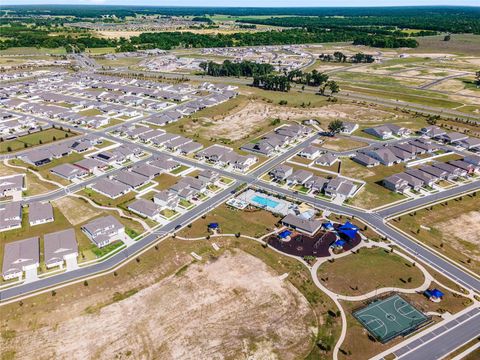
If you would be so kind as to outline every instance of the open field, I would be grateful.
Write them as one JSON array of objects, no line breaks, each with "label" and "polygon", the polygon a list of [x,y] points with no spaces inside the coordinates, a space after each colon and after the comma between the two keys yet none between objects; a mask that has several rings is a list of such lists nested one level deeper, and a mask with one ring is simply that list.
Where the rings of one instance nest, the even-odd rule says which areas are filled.
[{"label": "open field", "polygon": [[31,134],[23,136],[13,140],[4,141],[0,142],[0,153],[13,152],[26,149],[26,148],[41,144],[44,144],[64,139],[67,137],[75,136],[77,134],[74,133],[58,129],[51,128],[46,130]]},{"label": "open field", "polygon": [[415,38],[419,43],[419,47],[415,49],[410,49],[406,51],[409,53],[442,53],[450,53],[462,55],[478,55],[480,52],[480,35],[466,34],[451,34],[451,41],[443,41],[443,35],[435,36],[421,37]]},{"label": "open field", "polygon": [[178,235],[184,237],[197,237],[210,235],[207,227],[209,223],[216,222],[219,224],[221,233],[232,234],[240,232],[243,235],[258,237],[274,230],[275,224],[281,219],[268,211],[256,209],[249,211],[244,211],[236,209],[224,204],[218,207],[209,213],[203,218],[198,219],[189,226],[180,231]]},{"label": "open field", "polygon": [[404,259],[398,255],[386,252],[384,249],[376,248],[378,249],[360,249],[359,253],[350,255],[336,260],[332,263],[328,262],[324,264],[319,268],[318,275],[319,279],[322,279],[325,286],[336,293],[344,295],[360,295],[384,287],[413,288],[417,287],[423,283],[424,277],[420,270],[413,266]]},{"label": "open field", "polygon": [[[54,326],[48,326],[32,331],[19,332],[13,342],[16,349],[16,358],[30,358],[40,350],[46,356],[59,358],[63,357],[109,359],[129,353],[135,357],[142,356],[157,358],[181,357],[187,359],[195,359],[222,354],[222,358],[232,358],[245,352],[254,357],[264,354],[278,354],[280,359],[294,359],[298,356],[305,356],[311,346],[313,335],[310,326],[312,312],[307,301],[297,289],[287,282],[283,282],[261,261],[243,252],[232,254],[225,253],[222,257],[204,264],[193,265],[178,275],[173,275],[143,290],[133,289],[113,297],[113,302],[99,309],[92,314],[86,314],[71,318]],[[57,332],[62,334],[62,342],[55,342]],[[227,342],[230,346],[220,346]],[[124,315],[127,308],[128,316]]]},{"label": "open field", "polygon": [[381,183],[384,178],[404,170],[404,165],[400,164],[388,167],[381,165],[372,168],[368,168],[361,165],[348,158],[342,158],[342,164],[341,171],[342,175],[366,181],[366,185],[358,192],[356,196],[348,200],[349,204],[366,209],[370,209],[396,201],[403,199],[403,195],[391,191],[385,188]]},{"label": "open field", "polygon": [[[230,339],[228,347],[214,348],[223,353],[228,348],[237,349],[238,340],[245,344],[242,354],[256,351],[252,345],[260,339],[257,349],[262,351],[262,358],[303,358],[310,352],[306,359],[327,359],[332,356],[310,343],[318,330],[317,341],[332,347],[339,332],[339,319],[334,315],[335,307],[311,282],[308,271],[296,261],[245,239],[224,239],[218,238],[214,241],[224,249],[232,249],[234,255],[226,254],[215,261],[218,256],[207,241],[189,241],[167,240],[121,268],[115,273],[89,280],[86,287],[82,282],[57,290],[54,296],[48,293],[24,300],[21,307],[15,303],[0,308],[0,312],[12,314],[8,317],[0,316],[2,332],[12,335],[0,339],[4,354],[26,357],[31,350],[51,344],[47,351],[55,351],[57,347],[45,336],[55,330],[64,332],[69,329],[75,334],[83,333],[82,328],[86,327],[93,331],[102,331],[105,324],[97,321],[105,318],[110,327],[110,318],[125,325],[128,330],[130,324],[137,324],[135,314],[142,322],[136,328],[123,336],[122,341],[115,341],[108,345],[97,347],[100,358],[104,353],[117,354],[123,358],[126,353],[136,356],[137,352],[149,349],[158,353],[168,354],[172,347],[162,344],[147,334],[150,320],[156,327],[149,333],[157,335],[159,331],[165,329],[162,324],[171,324],[163,335],[170,334],[171,344],[177,344],[175,339],[179,338],[199,346],[203,344],[205,338],[218,338],[221,344]],[[239,317],[243,310],[235,301],[248,305],[248,298],[258,296],[246,290],[262,286],[258,295],[263,295],[249,311],[249,316]],[[233,319],[235,326],[229,326],[227,332],[219,332],[218,326],[205,326],[205,319],[222,320],[222,329]],[[187,266],[192,263],[191,250],[209,260],[207,265]],[[188,321],[170,321],[169,311],[158,311],[158,304],[172,309],[172,313],[182,317],[188,315]],[[269,327],[274,322],[276,328],[288,325],[292,327],[276,337],[273,345],[266,342],[277,331]],[[256,332],[253,337],[250,332],[238,332],[244,324],[250,324],[253,318],[257,326],[250,326]],[[26,336],[32,339],[30,348],[20,349]],[[237,251],[233,248],[239,248],[268,264]],[[276,277],[284,273],[290,274],[283,283]],[[80,343],[84,344],[92,337],[86,332]],[[218,292],[218,286],[228,286],[232,290]],[[276,289],[277,295],[267,295],[272,286]],[[93,347],[85,346],[78,351],[90,352]],[[68,301],[69,312],[61,311]],[[311,305],[310,311],[305,303],[305,297]],[[207,291],[210,286],[215,286],[215,291]],[[217,306],[216,300],[222,301],[223,306]],[[299,289],[304,298],[288,282]],[[209,300],[210,306],[205,307],[205,299]],[[159,317],[167,320],[157,324]],[[177,302],[186,295],[188,300]],[[241,286],[244,278],[249,284]],[[303,334],[301,338],[289,336]],[[78,343],[79,338],[75,337],[73,343]],[[118,329],[108,333],[118,334]],[[287,305],[294,298],[295,304]],[[212,316],[204,316],[213,310]],[[187,322],[193,327],[184,327]],[[295,321],[290,323],[293,313]],[[144,309],[145,315],[137,310]],[[229,321],[223,314],[230,315]],[[76,346],[69,341],[68,346]],[[283,346],[283,352],[277,350]],[[167,276],[176,274],[162,281]],[[191,333],[197,334],[192,339]],[[235,280],[233,288],[231,279]]]},{"label": "open field", "polygon": [[14,47],[3,50],[0,50],[0,55],[55,55],[65,55],[66,51],[64,47],[56,48],[46,48],[26,47]]},{"label": "open field", "polygon": [[335,136],[337,137],[326,137],[324,142],[321,145],[321,147],[327,149],[335,151],[345,151],[357,149],[368,145],[367,143],[356,140],[346,137]]},{"label": "open field", "polygon": [[[477,196],[464,196],[455,200],[448,201],[448,205],[442,204],[433,206],[433,210],[423,209],[401,217],[401,220],[396,219],[391,223],[397,227],[444,254],[450,258],[461,263],[476,273],[480,273],[480,247],[478,234],[480,233],[480,203]],[[428,229],[422,229],[421,226],[425,226]]]}]

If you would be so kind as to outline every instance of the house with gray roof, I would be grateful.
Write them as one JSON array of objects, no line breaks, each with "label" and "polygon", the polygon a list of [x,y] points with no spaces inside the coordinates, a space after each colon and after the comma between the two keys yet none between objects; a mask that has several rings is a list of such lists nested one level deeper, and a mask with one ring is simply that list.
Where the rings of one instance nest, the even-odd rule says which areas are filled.
[{"label": "house with gray roof", "polygon": [[454,176],[447,171],[444,170],[433,166],[431,165],[424,165],[419,167],[419,170],[426,173],[431,175],[440,180],[452,179]]},{"label": "house with gray roof", "polygon": [[179,198],[174,192],[167,190],[163,190],[155,194],[153,199],[154,203],[161,207],[161,209],[174,209],[178,206]]},{"label": "house with gray roof", "polygon": [[313,173],[309,171],[301,169],[297,169],[299,170],[294,171],[291,175],[287,177],[286,181],[289,186],[295,185],[299,184],[302,185],[306,182],[313,177]]},{"label": "house with gray roof", "polygon": [[327,153],[322,154],[315,162],[315,164],[322,166],[331,166],[337,162],[339,160],[337,156],[331,153],[325,152]]},{"label": "house with gray roof", "polygon": [[21,228],[22,224],[22,207],[20,202],[10,202],[1,207],[0,208],[0,232],[5,231]]},{"label": "house with gray roof", "polygon": [[150,164],[142,164],[140,165],[136,165],[131,168],[132,173],[133,172],[149,178],[150,179],[152,179],[157,176],[163,173],[165,171],[164,170],[158,167],[154,166]]},{"label": "house with gray roof", "polygon": [[5,244],[2,269],[2,277],[6,280],[17,278],[21,279],[24,271],[35,271],[39,266],[39,237],[34,237],[12,242],[10,242]]},{"label": "house with gray roof", "polygon": [[438,178],[432,175],[422,171],[418,169],[408,169],[404,172],[409,175],[419,179],[422,181],[424,185],[431,187],[439,180]]},{"label": "house with gray roof", "polygon": [[455,179],[459,177],[466,177],[467,175],[467,171],[460,168],[452,165],[450,164],[439,162],[437,162],[432,164],[432,166],[438,168],[447,172],[451,175],[450,179]]},{"label": "house with gray roof", "polygon": [[316,193],[319,193],[323,191],[326,185],[329,181],[328,179],[318,176],[316,176],[316,175],[312,177],[307,181],[304,184],[305,187]]},{"label": "house with gray roof", "polygon": [[339,177],[330,180],[326,185],[324,189],[324,194],[333,198],[340,196],[346,199],[350,197],[354,194],[357,189],[357,185],[349,180]]},{"label": "house with gray roof", "polygon": [[398,174],[397,175],[397,176],[406,181],[408,186],[414,190],[417,191],[419,191],[422,186],[424,185],[424,181],[421,179],[417,177],[415,177],[407,173],[403,172]]},{"label": "house with gray roof", "polygon": [[29,211],[28,213],[30,226],[33,226],[43,224],[54,221],[54,214],[52,205],[48,202],[43,203],[41,202],[34,202],[29,204]]},{"label": "house with gray roof", "polygon": [[73,180],[73,179],[82,177],[88,175],[88,171],[68,163],[64,163],[56,166],[51,169],[50,170],[51,173],[58,176],[68,180]]},{"label": "house with gray roof", "polygon": [[388,189],[395,192],[402,193],[403,193],[409,188],[408,181],[402,177],[400,177],[397,173],[386,178],[382,181],[383,185]]},{"label": "house with gray roof", "polygon": [[449,161],[448,164],[461,169],[467,172],[468,175],[472,174],[478,170],[478,167],[474,165],[463,160],[451,160],[453,161]]},{"label": "house with gray roof", "polygon": [[435,125],[430,125],[432,126],[428,126],[421,129],[420,132],[422,135],[431,138],[438,138],[446,134],[446,131],[439,127]]},{"label": "house with gray roof", "polygon": [[320,148],[319,148],[315,146],[311,145],[302,149],[298,154],[298,156],[306,158],[312,160],[319,156],[321,152]]},{"label": "house with gray roof", "polygon": [[89,158],[85,158],[73,164],[73,165],[78,167],[83,170],[87,171],[89,173],[93,173],[97,171],[98,170],[103,170],[105,169],[109,166],[103,162],[96,159]]},{"label": "house with gray roof", "polygon": [[480,150],[480,139],[478,138],[469,137],[469,138],[462,140],[459,143],[460,146],[468,150]]},{"label": "house with gray roof", "polygon": [[269,173],[269,174],[272,178],[275,181],[282,181],[286,180],[289,176],[293,174],[293,167],[286,165],[282,164],[284,165],[279,165],[272,169]]},{"label": "house with gray roof", "polygon": [[86,224],[81,227],[82,230],[89,239],[99,248],[101,248],[114,242],[119,240],[123,241],[126,235],[124,225],[117,220],[114,216],[108,215],[93,220]]},{"label": "house with gray roof", "polygon": [[154,202],[141,198],[136,200],[128,205],[128,209],[133,212],[145,218],[156,219],[159,217],[161,208]]},{"label": "house with gray roof", "polygon": [[193,141],[190,142],[185,144],[184,144],[178,147],[178,150],[180,154],[184,155],[188,155],[200,150],[203,148],[203,145],[197,142]]},{"label": "house with gray roof", "polygon": [[343,121],[342,120],[344,127],[340,133],[350,135],[359,128],[359,124],[355,123]]},{"label": "house with gray roof", "polygon": [[44,254],[45,264],[48,269],[59,266],[62,267],[65,261],[72,259],[76,259],[78,255],[78,247],[76,239],[75,230],[72,228],[67,229],[51,233],[45,234],[44,239]]},{"label": "house with gray roof", "polygon": [[106,178],[103,178],[88,186],[89,187],[99,193],[112,199],[115,199],[124,195],[130,191],[131,187],[125,184],[118,181]]},{"label": "house with gray roof", "polygon": [[143,175],[130,171],[124,169],[122,170],[121,170],[117,173],[111,178],[129,186],[134,189],[135,189],[142,186],[148,182],[149,178]]},{"label": "house with gray roof", "polygon": [[51,162],[53,156],[50,152],[44,149],[38,149],[34,150],[31,150],[26,153],[22,154],[20,158],[27,163],[36,166],[41,166]]},{"label": "house with gray roof", "polygon": [[470,155],[472,156],[465,156],[463,160],[474,165],[478,167],[480,167],[480,156]]},{"label": "house with gray roof", "polygon": [[305,233],[309,235],[313,235],[322,227],[322,222],[318,220],[314,219],[306,219],[302,217],[291,214],[286,215],[281,221],[283,225],[298,231]]},{"label": "house with gray roof", "polygon": [[197,178],[206,183],[214,183],[220,179],[220,177],[219,173],[213,170],[209,169],[205,169],[201,171],[200,172],[197,176]]},{"label": "house with gray roof", "polygon": [[392,165],[400,163],[402,160],[397,157],[391,150],[390,148],[386,147],[382,147],[380,148],[371,150],[367,152],[367,155],[376,159],[382,164],[388,166],[392,166]]},{"label": "house with gray roof", "polygon": [[4,176],[0,177],[0,197],[5,197],[10,196],[17,192],[20,192],[26,190],[25,174],[14,175]]},{"label": "house with gray roof", "polygon": [[358,153],[351,159],[354,161],[366,167],[372,167],[380,165],[380,161],[379,160],[367,155],[363,153]]},{"label": "house with gray roof", "polygon": [[467,140],[469,137],[466,135],[461,133],[455,132],[449,132],[451,133],[447,133],[441,136],[441,140],[448,143],[453,144],[461,143],[463,141]]}]

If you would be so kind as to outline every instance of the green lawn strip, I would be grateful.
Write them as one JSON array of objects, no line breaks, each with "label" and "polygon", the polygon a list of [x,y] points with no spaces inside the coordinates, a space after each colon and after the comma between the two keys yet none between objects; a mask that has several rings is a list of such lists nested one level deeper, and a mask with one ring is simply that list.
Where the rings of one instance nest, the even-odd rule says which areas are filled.
[{"label": "green lawn strip", "polygon": [[190,168],[188,167],[190,166],[182,165],[178,167],[170,172],[171,174],[176,175],[183,172],[184,171],[185,171]]},{"label": "green lawn strip", "polygon": [[421,271],[410,263],[400,256],[379,248],[373,249],[360,249],[358,253],[349,255],[331,262],[326,262],[319,268],[318,273],[319,279],[322,279],[323,284],[331,290],[342,295],[360,295],[384,287],[395,287],[408,289],[417,287],[423,283],[424,277]]},{"label": "green lawn strip", "polygon": [[0,141],[0,153],[7,153],[7,152],[23,150],[37,145],[45,144],[49,143],[69,137],[77,135],[76,133],[65,131],[58,129],[52,128],[45,130],[23,136],[13,140]]}]

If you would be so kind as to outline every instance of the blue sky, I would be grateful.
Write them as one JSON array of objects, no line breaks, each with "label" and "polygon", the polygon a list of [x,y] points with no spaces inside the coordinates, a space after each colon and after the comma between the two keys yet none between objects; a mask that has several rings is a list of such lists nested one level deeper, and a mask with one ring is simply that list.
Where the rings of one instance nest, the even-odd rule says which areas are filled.
[{"label": "blue sky", "polygon": [[308,0],[298,0],[294,1],[290,0],[197,0],[166,0],[162,1],[154,0],[140,0],[136,1],[128,0],[0,0],[0,3],[7,5],[34,4],[93,4],[116,5],[145,5],[168,6],[221,6],[244,7],[290,7],[294,6],[298,7],[305,6],[325,7],[332,6],[336,7],[341,6],[398,6],[421,5],[462,5],[479,6],[479,0],[338,0],[334,1]]}]

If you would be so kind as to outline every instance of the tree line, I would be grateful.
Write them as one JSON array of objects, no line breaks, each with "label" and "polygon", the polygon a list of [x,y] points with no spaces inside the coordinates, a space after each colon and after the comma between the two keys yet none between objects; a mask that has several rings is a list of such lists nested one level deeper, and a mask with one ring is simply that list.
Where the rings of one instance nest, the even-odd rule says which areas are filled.
[{"label": "tree line", "polygon": [[203,70],[205,75],[214,76],[233,76],[237,77],[241,76],[248,77],[259,76],[269,74],[273,72],[274,68],[271,64],[263,64],[245,60],[241,62],[237,63],[233,62],[229,60],[225,60],[221,65],[212,61],[204,62],[199,64],[200,68]]},{"label": "tree line", "polygon": [[337,51],[332,54],[325,54],[323,53],[318,56],[321,61],[329,62],[333,61],[337,62],[341,62],[364,63],[373,63],[375,60],[373,55],[361,53],[358,53],[349,57],[342,52]]}]

